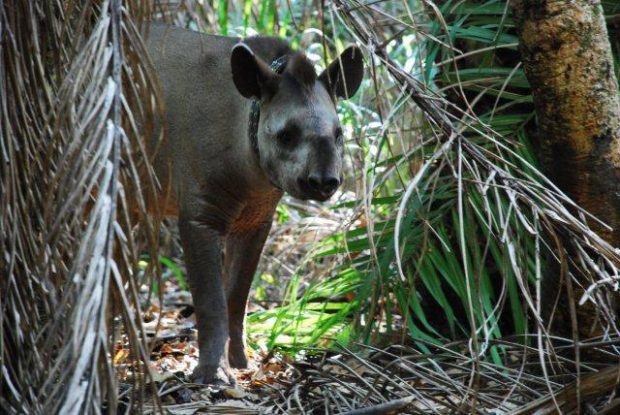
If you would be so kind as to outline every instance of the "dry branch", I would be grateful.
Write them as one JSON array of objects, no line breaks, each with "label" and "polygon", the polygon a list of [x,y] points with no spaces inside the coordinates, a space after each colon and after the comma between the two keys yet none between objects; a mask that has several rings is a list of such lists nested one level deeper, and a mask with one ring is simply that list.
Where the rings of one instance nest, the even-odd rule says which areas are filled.
[{"label": "dry branch", "polygon": [[347,415],[383,415],[391,413],[398,413],[398,411],[408,406],[414,399],[413,396],[408,397],[394,400],[384,403],[376,405],[347,412]]}]

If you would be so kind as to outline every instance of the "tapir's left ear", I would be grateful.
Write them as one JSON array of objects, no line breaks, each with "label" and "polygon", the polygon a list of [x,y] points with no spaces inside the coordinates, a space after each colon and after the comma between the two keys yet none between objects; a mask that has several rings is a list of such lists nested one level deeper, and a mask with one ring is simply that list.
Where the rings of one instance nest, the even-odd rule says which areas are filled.
[{"label": "tapir's left ear", "polygon": [[233,47],[231,57],[231,65],[233,81],[238,91],[246,98],[261,98],[268,94],[274,95],[278,86],[279,75],[272,71],[268,65],[253,53],[253,52],[246,44],[240,43]]},{"label": "tapir's left ear", "polygon": [[325,84],[328,90],[332,92],[335,96],[347,99],[351,97],[355,94],[361,83],[363,76],[363,63],[361,50],[356,46],[352,45],[345,49],[340,56],[327,67],[319,77],[319,80]]}]

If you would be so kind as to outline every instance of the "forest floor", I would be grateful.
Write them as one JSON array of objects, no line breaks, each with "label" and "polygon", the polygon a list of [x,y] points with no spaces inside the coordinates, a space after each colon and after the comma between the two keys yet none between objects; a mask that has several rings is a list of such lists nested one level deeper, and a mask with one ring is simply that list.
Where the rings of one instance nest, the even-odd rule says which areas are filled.
[{"label": "forest floor", "polygon": [[[236,376],[236,386],[210,386],[192,383],[191,374],[198,362],[197,332],[195,326],[195,318],[190,292],[180,288],[177,280],[168,280],[163,283],[161,298],[150,298],[148,308],[142,314],[143,326],[150,344],[149,382],[156,384],[161,405],[167,413],[174,414],[213,413],[265,413],[265,408],[261,408],[261,404],[279,390],[286,388],[289,376],[284,358],[276,358],[265,353],[257,353],[248,347],[247,351],[250,362],[250,369],[232,371]],[[116,346],[114,362],[120,372],[121,378],[127,381],[131,378],[133,369],[130,363],[129,339],[121,335],[122,340]],[[144,299],[148,297],[148,287],[144,287]]]},{"label": "forest floor", "polygon": [[[615,343],[603,342],[599,339],[581,340],[581,347],[599,355],[593,362],[580,361],[580,370],[570,358],[545,354],[548,364],[546,375],[540,371],[541,354],[536,347],[524,345],[523,339],[509,338],[485,345],[484,355],[474,359],[467,339],[443,345],[426,343],[419,339],[412,345],[382,343],[388,347],[378,348],[356,344],[354,349],[310,350],[304,355],[293,356],[269,351],[256,345],[246,350],[250,361],[250,369],[235,371],[236,386],[217,387],[191,383],[191,374],[198,361],[195,320],[191,297],[186,285],[179,247],[173,234],[166,274],[160,290],[144,285],[141,294],[144,306],[142,321],[149,344],[149,391],[156,394],[165,414],[215,413],[232,414],[293,414],[314,413],[329,414],[474,413],[501,414],[556,413],[558,404],[569,413],[575,409],[580,398],[584,400],[582,413],[611,413],[620,407],[620,401],[614,391],[620,367],[613,359]],[[259,282],[250,296],[255,300],[249,303],[249,313],[281,301],[289,270],[307,254],[308,239],[318,238],[316,222],[304,229],[299,222],[289,227],[280,225],[267,245],[270,261],[264,260],[258,270],[263,273],[279,276],[278,284]],[[121,390],[129,391],[134,371],[128,338],[117,332],[118,341],[113,358],[121,379]],[[567,339],[556,338],[556,351],[574,350],[574,343]],[[490,356],[493,349],[500,352],[506,365],[498,366]],[[320,225],[323,233],[338,220],[323,220]],[[162,413],[153,403],[145,405],[146,413]],[[120,405],[129,403],[129,394],[121,392]],[[170,274],[170,267],[176,267],[176,276]],[[310,268],[320,275],[321,269]]]},{"label": "forest floor", "polygon": [[[577,402],[582,399],[583,414],[617,413],[620,403],[614,391],[620,371],[618,363],[601,361],[582,364],[581,381],[575,382],[576,374],[565,365],[564,372],[545,375],[525,368],[533,365],[539,358],[535,350],[506,340],[502,346],[515,365],[501,368],[486,360],[472,361],[466,341],[435,347],[430,354],[421,353],[413,347],[396,345],[383,349],[361,346],[354,353],[344,348],[340,350],[316,350],[316,354],[294,357],[249,349],[250,369],[234,371],[237,385],[233,386],[211,386],[192,383],[190,376],[198,360],[195,320],[189,292],[182,289],[176,280],[166,280],[163,286],[161,299],[150,299],[150,305],[142,315],[144,327],[150,342],[150,384],[154,386],[164,413],[183,415],[199,413],[243,414],[292,414],[315,413],[339,414],[472,413],[503,414],[556,413],[558,404],[562,409],[561,413],[576,413]],[[121,375],[122,383],[130,383],[132,374],[128,341],[125,337],[116,347],[114,361]],[[161,413],[159,408],[147,403],[145,413]],[[602,345],[598,352],[609,355]],[[121,404],[129,398],[121,395]]]},{"label": "forest floor", "polygon": [[[150,342],[149,382],[155,389],[165,414],[215,413],[236,414],[260,414],[329,413],[355,413],[356,408],[374,407],[377,414],[409,413],[403,409],[411,404],[414,398],[413,387],[425,383],[419,379],[415,381],[392,377],[385,367],[399,359],[397,355],[389,356],[371,348],[355,354],[343,349],[342,351],[314,350],[303,357],[270,352],[263,350],[246,349],[250,362],[250,369],[232,371],[236,376],[236,386],[215,386],[196,384],[191,381],[191,374],[198,361],[195,320],[190,292],[181,288],[178,280],[168,279],[163,282],[161,298],[149,297],[149,288],[144,285],[142,294],[145,304],[150,304],[142,314],[143,327]],[[114,363],[119,371],[122,383],[128,386],[131,382],[134,368],[131,363],[129,339],[121,335],[115,350]],[[157,407],[146,404],[146,413],[161,413]],[[444,406],[440,399],[431,405],[438,409]],[[128,403],[128,396],[121,395],[121,402]],[[375,358],[369,358],[370,353],[375,353]]]},{"label": "forest floor", "polygon": [[[430,354],[424,354],[412,347],[396,345],[383,349],[361,346],[354,353],[344,348],[336,351],[316,350],[316,354],[300,358],[248,349],[251,369],[234,371],[237,385],[233,386],[211,386],[192,383],[190,375],[197,363],[198,353],[194,315],[189,292],[180,288],[177,280],[164,281],[162,300],[150,298],[150,305],[142,315],[144,327],[150,342],[150,391],[156,391],[163,413],[183,415],[199,413],[243,414],[292,414],[315,413],[339,414],[472,413],[503,414],[556,413],[558,405],[563,408],[562,413],[574,413],[579,399],[583,399],[583,414],[610,413],[620,408],[620,402],[614,391],[620,368],[616,362],[583,363],[580,382],[575,382],[575,374],[569,370],[547,375],[523,369],[539,360],[535,350],[506,340],[502,346],[514,365],[500,368],[488,360],[472,361],[466,341],[435,347]],[[126,387],[131,382],[132,370],[128,339],[122,337],[115,350],[114,362]],[[161,413],[160,408],[146,403],[146,413]],[[121,404],[127,403],[128,397],[121,394]],[[144,288],[145,299],[149,291]]]}]

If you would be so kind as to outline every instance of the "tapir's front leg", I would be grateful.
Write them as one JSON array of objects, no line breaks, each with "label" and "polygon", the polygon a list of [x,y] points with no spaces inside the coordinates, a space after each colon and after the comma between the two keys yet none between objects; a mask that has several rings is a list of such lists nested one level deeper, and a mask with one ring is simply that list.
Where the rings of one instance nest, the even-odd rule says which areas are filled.
[{"label": "tapir's front leg", "polygon": [[229,372],[229,366],[226,351],[226,345],[228,338],[228,320],[226,300],[222,277],[222,265],[221,260],[222,236],[218,231],[199,221],[192,219],[181,212],[179,219],[179,230],[189,276],[189,281],[196,315],[198,332],[199,362],[194,372],[194,380],[200,383],[214,383],[218,382],[235,383]]},{"label": "tapir's front leg", "polygon": [[230,365],[235,368],[247,368],[247,359],[245,354],[244,325],[248,295],[261,253],[262,249],[271,227],[272,215],[268,214],[263,223],[252,229],[230,234],[227,238],[225,256],[227,278],[226,283],[226,290],[228,302],[228,311],[230,340],[228,351]]}]

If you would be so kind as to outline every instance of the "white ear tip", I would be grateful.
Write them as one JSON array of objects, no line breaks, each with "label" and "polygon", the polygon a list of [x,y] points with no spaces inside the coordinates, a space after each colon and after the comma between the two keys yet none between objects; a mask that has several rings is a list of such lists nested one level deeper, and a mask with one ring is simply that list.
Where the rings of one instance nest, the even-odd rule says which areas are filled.
[{"label": "white ear tip", "polygon": [[254,53],[249,46],[242,42],[239,42],[234,46],[232,50],[234,51],[238,50],[242,50],[251,55],[252,56],[254,56]]}]

